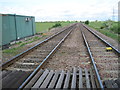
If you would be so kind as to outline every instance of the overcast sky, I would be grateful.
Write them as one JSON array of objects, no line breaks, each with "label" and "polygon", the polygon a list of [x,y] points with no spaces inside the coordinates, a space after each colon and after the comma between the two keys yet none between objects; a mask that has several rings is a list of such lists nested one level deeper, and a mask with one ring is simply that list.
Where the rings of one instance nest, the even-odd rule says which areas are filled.
[{"label": "overcast sky", "polygon": [[7,14],[17,14],[22,15],[35,16],[37,22],[38,21],[50,21],[67,20],[80,20],[105,20],[112,19],[113,13],[113,6],[114,8],[115,16],[115,20],[117,20],[118,12],[118,1],[120,0],[0,0],[0,13]]}]

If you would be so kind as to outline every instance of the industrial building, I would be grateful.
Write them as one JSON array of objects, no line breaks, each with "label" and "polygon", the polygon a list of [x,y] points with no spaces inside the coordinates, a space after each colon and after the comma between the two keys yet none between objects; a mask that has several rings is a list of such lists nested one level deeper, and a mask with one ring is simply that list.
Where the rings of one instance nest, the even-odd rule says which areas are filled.
[{"label": "industrial building", "polygon": [[10,44],[10,42],[18,40],[22,38],[24,38],[28,36],[31,36],[35,34],[35,17],[31,16],[25,16],[13,14],[0,14],[0,21],[2,21],[2,31],[1,30],[0,32],[2,32],[2,42],[2,46],[5,46]]}]

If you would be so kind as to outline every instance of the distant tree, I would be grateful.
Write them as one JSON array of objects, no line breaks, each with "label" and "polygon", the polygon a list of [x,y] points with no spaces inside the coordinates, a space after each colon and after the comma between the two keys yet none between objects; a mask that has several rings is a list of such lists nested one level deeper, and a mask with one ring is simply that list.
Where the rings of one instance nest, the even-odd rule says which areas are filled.
[{"label": "distant tree", "polygon": [[95,20],[95,22],[98,22],[98,20]]},{"label": "distant tree", "polygon": [[89,20],[86,20],[85,23],[86,24],[88,25],[89,24]]}]

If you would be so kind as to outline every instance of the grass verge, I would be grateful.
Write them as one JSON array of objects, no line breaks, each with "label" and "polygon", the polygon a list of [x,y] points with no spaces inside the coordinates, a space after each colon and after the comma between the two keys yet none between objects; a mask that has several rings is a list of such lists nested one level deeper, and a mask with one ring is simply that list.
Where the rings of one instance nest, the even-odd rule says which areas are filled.
[{"label": "grass verge", "polygon": [[26,39],[25,41],[20,41],[16,43],[17,47],[7,49],[3,50],[3,53],[9,54],[16,55],[18,51],[19,51],[27,44],[29,44],[36,41],[42,39],[40,38],[45,37],[45,35],[41,36],[43,37],[34,36],[36,37]]},{"label": "grass verge", "polygon": [[118,38],[118,34],[109,28],[111,28],[114,24],[115,26],[116,22],[114,22],[106,21],[108,22],[104,21],[100,21],[96,22],[90,22],[90,24],[88,26],[95,29],[96,30],[109,37],[117,41],[118,42],[120,42],[120,40]]}]

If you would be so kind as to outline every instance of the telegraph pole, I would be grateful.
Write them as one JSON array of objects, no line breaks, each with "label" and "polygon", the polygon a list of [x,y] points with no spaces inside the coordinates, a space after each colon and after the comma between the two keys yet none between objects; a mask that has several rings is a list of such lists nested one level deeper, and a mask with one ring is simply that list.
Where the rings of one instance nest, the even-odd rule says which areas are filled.
[{"label": "telegraph pole", "polygon": [[114,6],[113,9],[113,21],[115,21],[115,15]]}]

